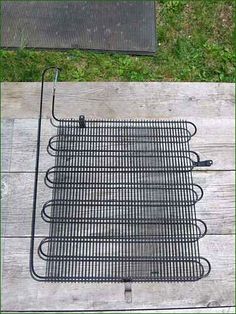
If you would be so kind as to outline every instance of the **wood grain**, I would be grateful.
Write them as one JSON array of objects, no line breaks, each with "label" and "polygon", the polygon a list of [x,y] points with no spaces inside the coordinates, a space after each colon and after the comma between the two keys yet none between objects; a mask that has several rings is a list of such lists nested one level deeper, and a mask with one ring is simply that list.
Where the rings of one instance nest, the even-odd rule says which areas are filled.
[{"label": "wood grain", "polygon": [[[189,119],[196,118],[232,118],[234,114],[234,84],[226,83],[184,83],[150,82],[146,83],[126,82],[119,82],[73,83],[61,82],[57,86],[56,109],[59,117],[78,117],[80,113],[93,118],[131,118],[135,116],[137,118],[149,118],[168,119],[185,118]],[[40,88],[40,83],[2,83],[2,118],[37,118],[39,110]],[[46,83],[45,88],[45,98],[43,116],[48,117],[50,113],[52,88],[52,83]]]},{"label": "wood grain", "polygon": [[2,159],[1,170],[4,171],[10,171],[11,156],[12,150],[13,131],[14,125],[14,119],[4,119],[2,120],[1,131],[1,145]]},{"label": "wood grain", "polygon": [[14,239],[5,238],[3,242],[3,277],[2,300],[2,310],[15,311],[23,310],[26,311],[46,311],[93,310],[142,309],[165,308],[206,307],[216,303],[220,306],[234,306],[234,241],[233,236],[229,235],[212,236],[208,234],[201,242],[201,255],[209,259],[212,266],[212,271],[208,277],[193,283],[154,283],[132,284],[132,303],[126,303],[124,299],[124,288],[123,284],[95,284],[63,283],[59,284],[51,283],[37,282],[30,277],[29,270],[29,239],[22,238]]}]

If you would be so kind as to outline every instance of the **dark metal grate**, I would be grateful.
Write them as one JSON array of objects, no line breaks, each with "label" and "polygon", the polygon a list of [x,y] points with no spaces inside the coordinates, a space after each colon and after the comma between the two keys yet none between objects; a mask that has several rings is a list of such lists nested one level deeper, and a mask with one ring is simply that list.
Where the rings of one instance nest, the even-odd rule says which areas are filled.
[{"label": "dark metal grate", "polygon": [[55,165],[46,172],[45,183],[52,191],[52,199],[45,203],[41,212],[42,219],[50,225],[49,236],[42,240],[38,248],[38,254],[46,263],[44,280],[53,281],[195,281],[209,274],[211,264],[204,258],[200,257],[198,240],[206,234],[206,226],[204,222],[196,218],[195,205],[204,195],[200,186],[193,183],[192,170],[195,166],[210,166],[212,161],[200,162],[198,154],[190,150],[189,141],[196,132],[196,128],[193,123],[185,121],[132,121],[88,120],[81,116],[79,120],[57,120],[57,134],[50,139],[47,149],[49,154],[55,157]]},{"label": "dark metal grate", "polygon": [[129,1],[120,0],[116,1],[112,0],[106,1],[99,0],[79,1],[70,0],[62,1],[40,0],[42,1],[16,0],[1,0],[1,43],[3,47],[12,48],[18,48],[26,47],[40,49],[86,49],[98,51],[104,51],[117,52],[146,55],[155,54],[157,46],[156,39],[156,26],[155,3],[154,1],[129,0]]}]

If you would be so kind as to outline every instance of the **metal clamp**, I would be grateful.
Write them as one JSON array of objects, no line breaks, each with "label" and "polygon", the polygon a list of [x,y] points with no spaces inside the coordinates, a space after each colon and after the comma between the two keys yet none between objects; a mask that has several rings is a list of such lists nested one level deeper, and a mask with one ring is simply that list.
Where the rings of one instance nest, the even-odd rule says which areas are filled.
[{"label": "metal clamp", "polygon": [[132,303],[132,287],[131,283],[132,283],[130,279],[125,279],[124,282],[124,297],[126,302],[128,303]]},{"label": "metal clamp", "polygon": [[79,127],[81,128],[85,128],[86,127],[85,116],[84,115],[80,115],[79,118]]},{"label": "metal clamp", "polygon": [[193,166],[198,167],[210,167],[213,163],[213,161],[211,160],[204,160],[206,161],[201,161],[193,162]]}]

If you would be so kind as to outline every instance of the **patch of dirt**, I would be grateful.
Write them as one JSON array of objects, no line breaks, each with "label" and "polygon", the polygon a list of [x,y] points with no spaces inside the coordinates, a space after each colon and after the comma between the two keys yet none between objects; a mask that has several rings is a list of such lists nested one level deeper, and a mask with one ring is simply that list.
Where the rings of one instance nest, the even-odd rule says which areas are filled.
[{"label": "patch of dirt", "polygon": [[219,12],[218,19],[219,17],[219,22],[222,26],[222,27],[226,28],[231,29],[234,27],[234,5],[232,4],[233,5],[227,4],[225,4],[220,7]]}]

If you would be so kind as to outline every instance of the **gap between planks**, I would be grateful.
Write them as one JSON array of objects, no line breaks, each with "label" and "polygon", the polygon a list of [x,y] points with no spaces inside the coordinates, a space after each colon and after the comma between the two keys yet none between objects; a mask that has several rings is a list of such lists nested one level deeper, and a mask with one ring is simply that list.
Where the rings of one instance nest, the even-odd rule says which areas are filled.
[{"label": "gap between planks", "polygon": [[[221,306],[223,307],[200,307],[192,308],[176,309],[174,308],[166,310],[167,309],[158,309],[148,310],[142,309],[140,313],[140,310],[116,310],[116,312],[112,311],[85,311],[69,311],[74,314],[78,313],[95,313],[99,314],[101,312],[104,314],[124,313],[135,314],[141,314],[139,313],[148,314],[170,314],[179,313],[183,314],[183,310],[185,314],[192,313],[196,314],[201,313],[226,313],[224,314],[231,313],[235,313],[235,307]],[[55,314],[58,313],[63,314],[67,312],[61,311],[56,311],[58,312],[50,311],[43,311],[44,314],[45,313]],[[41,313],[42,311],[36,311],[38,312],[30,311],[17,311],[17,313]],[[5,311],[5,313],[13,313],[10,311]]]}]

